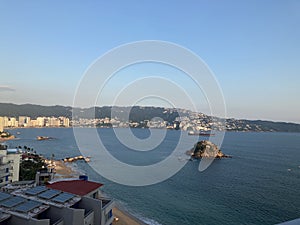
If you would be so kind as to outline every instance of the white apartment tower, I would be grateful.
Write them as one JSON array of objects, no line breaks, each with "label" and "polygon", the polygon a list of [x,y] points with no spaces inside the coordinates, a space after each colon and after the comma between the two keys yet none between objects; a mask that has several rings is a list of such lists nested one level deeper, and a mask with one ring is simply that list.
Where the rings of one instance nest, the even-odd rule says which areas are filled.
[{"label": "white apartment tower", "polygon": [[0,132],[3,132],[4,128],[4,118],[2,117],[0,117]]},{"label": "white apartment tower", "polygon": [[14,149],[7,149],[7,146],[3,145],[0,145],[0,185],[6,184],[11,182],[18,181],[19,179],[19,170],[20,166],[21,154],[18,150]]}]

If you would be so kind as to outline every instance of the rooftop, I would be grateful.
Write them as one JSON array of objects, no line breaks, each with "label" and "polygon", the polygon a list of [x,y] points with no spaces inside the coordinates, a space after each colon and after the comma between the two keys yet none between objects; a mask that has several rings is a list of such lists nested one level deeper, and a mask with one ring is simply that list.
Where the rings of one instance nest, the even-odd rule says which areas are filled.
[{"label": "rooftop", "polygon": [[18,196],[35,201],[38,201],[43,203],[47,205],[51,205],[62,208],[63,207],[70,207],[76,203],[81,200],[81,197],[73,194],[68,193],[58,190],[50,189],[45,186],[37,186],[33,188],[25,188],[16,190],[12,193],[17,196]]},{"label": "rooftop", "polygon": [[2,192],[0,192],[0,221],[7,219],[9,216],[9,214],[17,215],[26,218],[35,216],[50,207],[46,205],[40,202],[39,202],[10,194]]},{"label": "rooftop", "polygon": [[48,184],[47,187],[53,189],[59,190],[64,192],[68,192],[77,195],[84,196],[100,188],[103,184],[85,180],[69,180],[65,181],[58,181],[54,183]]}]

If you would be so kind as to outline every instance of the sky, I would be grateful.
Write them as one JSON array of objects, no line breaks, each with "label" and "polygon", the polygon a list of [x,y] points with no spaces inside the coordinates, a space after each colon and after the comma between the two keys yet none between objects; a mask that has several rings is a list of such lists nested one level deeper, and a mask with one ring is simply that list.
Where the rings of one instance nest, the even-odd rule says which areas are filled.
[{"label": "sky", "polygon": [[[119,1],[0,1],[0,101],[21,104],[28,103],[46,105],[72,105],[77,88],[88,69],[96,59],[118,46],[133,42],[147,40],[159,40],[174,43],[188,49],[200,57],[212,71],[223,93],[228,117],[252,119],[263,119],[277,121],[288,121],[300,123],[300,63],[300,2],[296,0],[258,0],[232,1],[228,0],[184,1]],[[184,73],[167,67],[155,64],[134,65],[117,73],[103,89],[106,93],[99,91],[98,105],[113,105],[113,95],[141,78],[149,76],[161,77],[175,83],[189,94],[199,110],[206,112],[209,107],[202,90],[198,90]],[[137,103],[147,105],[173,105],[167,100],[146,98]],[[187,107],[185,99],[177,96],[175,106],[181,108]],[[173,89],[157,81],[156,85],[171,94]],[[122,98],[122,105],[131,104],[130,98]],[[143,91],[136,85],[136,93]],[[82,107],[86,102],[82,100]]]}]

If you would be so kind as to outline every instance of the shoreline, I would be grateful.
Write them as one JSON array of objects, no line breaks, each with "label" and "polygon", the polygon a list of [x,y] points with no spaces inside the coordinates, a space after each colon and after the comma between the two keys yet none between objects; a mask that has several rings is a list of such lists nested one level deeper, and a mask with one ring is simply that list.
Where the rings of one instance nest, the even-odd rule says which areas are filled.
[{"label": "shoreline", "polygon": [[[54,180],[66,179],[71,178],[78,178],[79,175],[82,174],[79,170],[77,171],[73,166],[72,168],[72,163],[66,163],[61,160],[54,160],[55,168],[55,173]],[[147,225],[147,224],[138,218],[126,211],[121,209],[121,207],[117,206],[116,205],[113,209],[113,214],[114,218],[118,218],[118,220],[115,219],[112,224],[115,225]]]},{"label": "shoreline", "polygon": [[113,209],[113,214],[115,218],[118,218],[118,221],[114,220],[112,224],[115,225],[147,225],[147,224],[138,218],[134,216],[128,212],[124,210],[121,210],[120,207],[115,206]]}]

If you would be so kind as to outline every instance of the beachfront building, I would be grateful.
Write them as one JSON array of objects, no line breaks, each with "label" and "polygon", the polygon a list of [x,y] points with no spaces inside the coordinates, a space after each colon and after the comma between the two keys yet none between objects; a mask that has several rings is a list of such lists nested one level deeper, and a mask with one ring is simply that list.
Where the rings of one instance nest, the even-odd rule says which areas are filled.
[{"label": "beachfront building", "polygon": [[19,116],[19,118],[18,122],[19,120],[18,125],[21,127],[26,127],[30,126],[30,124],[31,118],[27,116]]},{"label": "beachfront building", "polygon": [[39,186],[28,188],[21,188],[10,193],[0,192],[0,224],[11,225],[108,225],[112,224],[113,219],[112,214],[109,219],[103,218],[104,213],[108,211],[112,213],[113,201],[108,199],[94,198],[87,196],[85,196],[98,190],[102,185],[94,182],[76,180],[78,181],[69,181],[74,185],[79,186],[85,190],[80,192],[81,195],[76,194],[59,190],[65,188],[65,183],[51,184],[57,189],[51,188],[51,185],[47,186]]},{"label": "beachfront building", "polygon": [[21,154],[18,150],[14,149],[8,149],[6,145],[0,145],[0,186],[13,182],[14,182],[19,180],[19,172],[20,166]]},{"label": "beachfront building", "polygon": [[0,117],[0,132],[3,132],[4,128],[4,117]]},{"label": "beachfront building", "polygon": [[59,117],[59,118],[61,121],[61,125],[64,127],[69,127],[70,126],[70,122],[69,118],[65,117]]},{"label": "beachfront building", "polygon": [[37,117],[36,121],[37,119],[37,127],[41,127],[45,126],[45,117]]},{"label": "beachfront building", "polygon": [[97,201],[101,201],[102,208],[101,213],[101,223],[94,223],[97,224],[108,225],[112,224],[113,218],[113,214],[112,212],[114,204],[112,200],[107,198],[102,197],[100,187],[104,185],[99,183],[98,183],[86,180],[87,179],[80,179],[78,180],[66,180],[54,182],[50,184],[47,185],[48,188],[52,188],[53,189],[70,193],[86,198],[93,199]]}]

